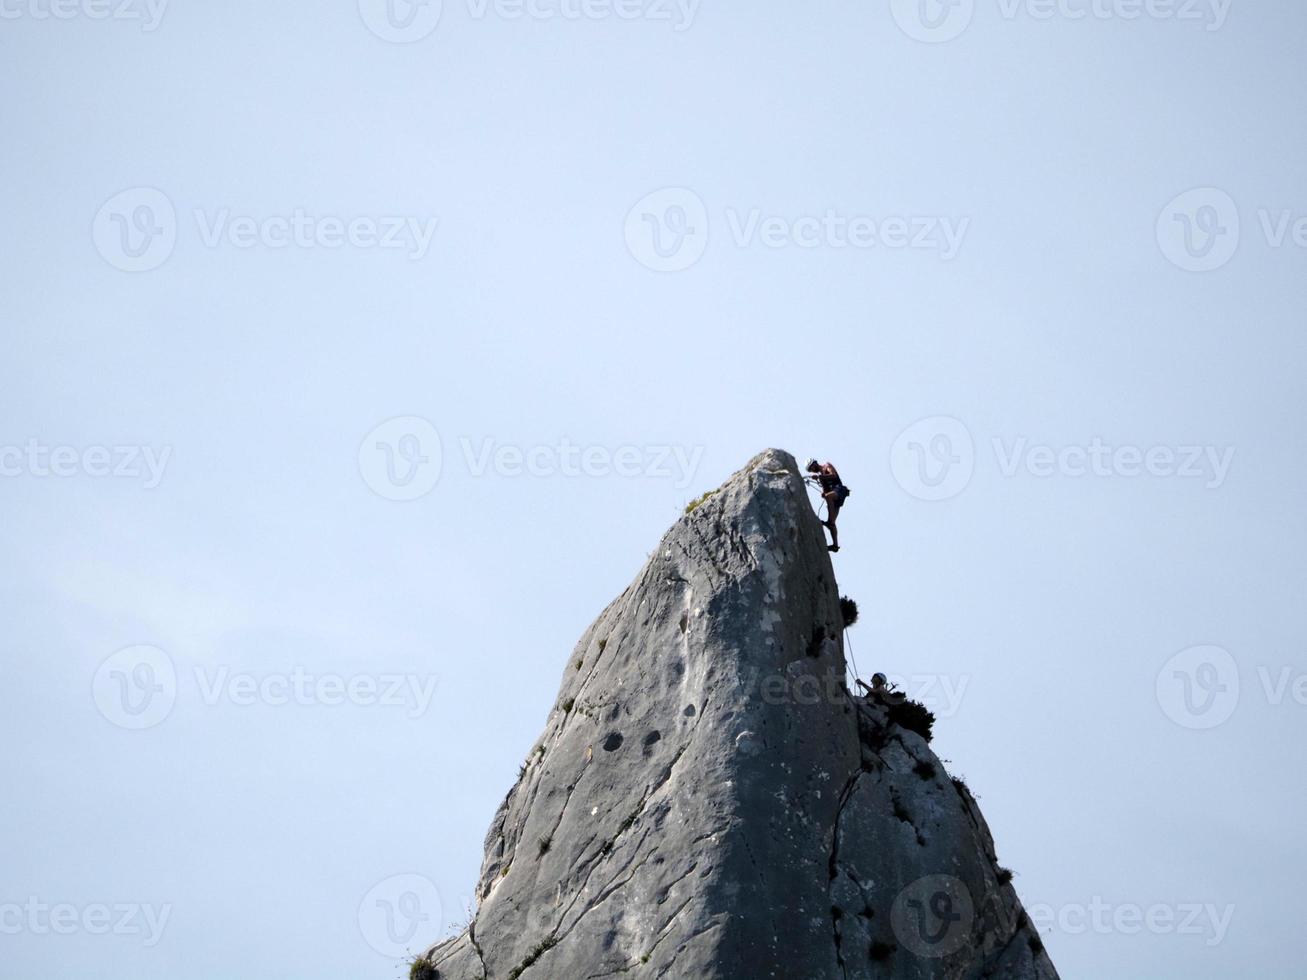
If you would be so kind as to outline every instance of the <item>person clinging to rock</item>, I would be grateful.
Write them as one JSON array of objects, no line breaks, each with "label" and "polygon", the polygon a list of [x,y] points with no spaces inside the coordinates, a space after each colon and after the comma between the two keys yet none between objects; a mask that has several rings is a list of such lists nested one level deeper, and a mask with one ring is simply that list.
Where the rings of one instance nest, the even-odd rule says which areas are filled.
[{"label": "person clinging to rock", "polygon": [[836,468],[829,462],[821,464],[815,459],[809,459],[804,467],[810,475],[808,479],[816,481],[820,488],[828,509],[827,519],[821,523],[830,531],[832,542],[828,547],[831,552],[840,551],[836,522],[839,512],[850,493],[849,488],[844,485]]},{"label": "person clinging to rock", "polygon": [[882,673],[878,672],[872,675],[870,686],[859,678],[855,679],[857,685],[861,688],[866,691],[868,696],[881,697],[887,692],[887,677]]},{"label": "person clinging to rock", "polygon": [[896,691],[889,685],[887,677],[884,673],[878,672],[872,675],[870,686],[860,679],[856,679],[856,684],[866,692],[866,696],[870,699],[885,702],[894,702],[903,700],[905,695]]}]

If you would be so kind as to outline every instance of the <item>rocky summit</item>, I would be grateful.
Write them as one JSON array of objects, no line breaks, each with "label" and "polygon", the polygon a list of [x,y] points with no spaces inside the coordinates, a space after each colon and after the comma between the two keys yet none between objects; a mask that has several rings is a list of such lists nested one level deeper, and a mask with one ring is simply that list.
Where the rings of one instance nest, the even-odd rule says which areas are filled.
[{"label": "rocky summit", "polygon": [[842,605],[825,539],[793,456],[772,449],[759,455],[673,525],[633,583],[599,615],[570,655],[549,721],[487,832],[475,915],[464,934],[428,949],[411,967],[418,980],[595,980],[612,977],[712,980],[914,978],[1053,980],[1058,976],[997,857],[987,825],[965,784],[952,779],[928,745],[932,718],[924,708],[892,695],[856,697],[847,690]]}]

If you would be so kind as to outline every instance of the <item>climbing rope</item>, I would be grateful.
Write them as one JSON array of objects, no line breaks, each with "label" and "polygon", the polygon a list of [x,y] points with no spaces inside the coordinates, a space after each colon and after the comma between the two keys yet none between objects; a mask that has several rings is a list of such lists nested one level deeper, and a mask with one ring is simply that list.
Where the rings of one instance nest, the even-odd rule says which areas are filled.
[{"label": "climbing rope", "polygon": [[824,525],[826,519],[823,514],[823,510],[828,511],[827,502],[816,484],[812,482],[812,478],[805,478],[805,486],[810,489],[819,491],[819,502],[817,506],[819,519]]},{"label": "climbing rope", "polygon": [[[849,635],[848,627],[844,626],[843,631],[844,643],[853,672],[853,678],[855,682],[860,676]],[[818,517],[825,525],[825,517],[822,511],[828,511],[827,502],[822,494],[818,508]],[[814,483],[810,477],[805,477],[805,486],[820,493],[818,486]]]},{"label": "climbing rope", "polygon": [[853,675],[855,682],[860,676],[849,635],[848,627],[846,626],[843,631],[845,644],[849,654],[849,658],[853,671]]}]

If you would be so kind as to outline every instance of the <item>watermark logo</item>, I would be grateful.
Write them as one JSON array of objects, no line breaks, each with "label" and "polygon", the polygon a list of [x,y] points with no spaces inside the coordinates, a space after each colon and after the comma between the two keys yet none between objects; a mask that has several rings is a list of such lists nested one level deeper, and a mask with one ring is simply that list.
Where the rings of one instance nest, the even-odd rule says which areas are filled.
[{"label": "watermark logo", "polygon": [[111,266],[126,272],[147,272],[158,268],[170,258],[175,247],[177,235],[177,222],[175,208],[168,196],[156,188],[138,187],[122,191],[105,202],[96,214],[92,228],[93,241],[98,252]]},{"label": "watermark logo", "polygon": [[[997,435],[989,441],[998,475],[1009,480],[1023,475],[1039,479],[1061,478],[1178,479],[1201,481],[1205,490],[1219,490],[1228,478],[1237,452],[1236,447],[1198,444],[1110,445],[1097,435],[1081,443],[1054,445],[1034,442],[1024,436],[1008,439]],[[890,464],[895,479],[906,492],[917,499],[934,501],[952,498],[965,490],[976,468],[977,456],[970,430],[957,419],[942,416],[920,420],[903,431],[890,449]]]},{"label": "watermark logo", "polygon": [[1164,208],[1157,221],[1156,232],[1158,243],[1165,257],[1179,268],[1194,272],[1210,272],[1225,266],[1234,257],[1240,242],[1240,215],[1234,199],[1227,193],[1215,187],[1195,188],[1176,197]]},{"label": "watermark logo", "polygon": [[[1129,23],[1144,20],[1201,23],[1208,32],[1220,30],[1226,22],[1233,0],[996,0],[997,12],[1002,21],[1011,23],[1023,17],[1036,22],[1120,21]],[[936,44],[954,40],[969,28],[975,16],[976,0],[891,0],[891,13],[902,32],[915,41]]]},{"label": "watermark logo", "polygon": [[442,468],[442,446],[439,433],[429,421],[419,417],[406,416],[391,419],[374,428],[363,440],[358,451],[359,471],[365,483],[377,494],[389,500],[406,502],[418,499],[431,492],[439,480]]},{"label": "watermark logo", "polygon": [[920,420],[904,430],[893,443],[890,455],[891,470],[898,484],[912,496],[925,501],[941,501],[957,496],[968,486],[975,469],[975,448],[970,432],[964,424],[955,418],[937,416]]},{"label": "watermark logo", "polygon": [[14,902],[0,903],[0,934],[9,936],[22,934],[67,936],[78,934],[144,937],[143,947],[152,948],[158,944],[173,910],[170,902],[157,907],[152,904],[130,903],[90,903],[83,905],[68,903],[48,904],[31,895],[21,904]]},{"label": "watermark logo", "polygon": [[0,20],[30,19],[35,21],[84,19],[91,20],[137,21],[141,23],[143,33],[152,33],[159,27],[168,6],[169,0],[0,0]]},{"label": "watermark logo", "polygon": [[[457,455],[451,453],[450,459],[459,462],[471,478],[578,478],[671,479],[677,489],[685,489],[695,479],[705,447],[662,444],[605,446],[580,444],[564,437],[557,442],[522,445],[485,438],[477,440],[459,436]],[[363,481],[376,493],[389,500],[410,501],[426,495],[434,488],[442,473],[442,442],[434,425],[424,418],[408,416],[384,422],[369,433],[359,448],[358,461]]]},{"label": "watermark logo", "polygon": [[[722,226],[730,233],[724,240],[740,250],[758,249],[909,250],[934,253],[944,262],[957,257],[971,226],[971,217],[892,215],[881,217],[864,214],[845,214],[829,207],[820,213],[789,215],[768,213],[757,207],[745,209],[728,206],[721,213]],[[628,252],[642,265],[657,272],[677,272],[690,268],[702,258],[708,247],[712,221],[707,204],[696,192],[683,187],[661,189],[639,200],[626,215],[624,231]]]},{"label": "watermark logo", "polygon": [[1218,646],[1200,645],[1181,651],[1164,664],[1156,678],[1157,699],[1165,715],[1177,724],[1192,730],[1204,730],[1218,727],[1230,719],[1241,704],[1249,701],[1248,692],[1255,692],[1270,708],[1279,709],[1289,704],[1307,708],[1307,674],[1295,665],[1259,664],[1256,670],[1258,686],[1244,688],[1237,662],[1227,650]]},{"label": "watermark logo", "polygon": [[926,43],[942,43],[958,38],[970,25],[975,13],[975,0],[891,0],[891,12],[900,29],[914,40]]},{"label": "watermark logo", "polygon": [[1220,646],[1202,645],[1185,649],[1169,659],[1159,672],[1156,679],[1156,694],[1158,702],[1166,716],[1182,727],[1194,730],[1204,730],[1214,728],[1226,722],[1233,714],[1238,705],[1240,696],[1240,681],[1238,667],[1232,655]]},{"label": "watermark logo", "polygon": [[120,650],[104,660],[94,675],[92,690],[94,700],[101,714],[114,725],[128,730],[144,730],[160,724],[172,711],[177,695],[177,673],[172,660],[162,649],[148,645],[137,645]]},{"label": "watermark logo", "polygon": [[433,932],[442,919],[440,896],[434,884],[424,876],[409,873],[392,876],[374,885],[365,895],[358,908],[358,924],[363,938],[374,951],[389,957],[401,957],[413,953],[412,943],[422,935]]},{"label": "watermark logo", "polygon": [[625,241],[630,254],[645,267],[658,272],[677,272],[690,268],[702,258],[708,246],[709,234],[709,218],[705,202],[692,190],[682,187],[661,189],[644,197],[631,208],[625,220]]},{"label": "watermark logo", "polygon": [[900,945],[920,957],[934,959],[946,957],[958,951],[970,942],[975,913],[973,900],[965,884],[955,876],[939,874],[920,878],[902,890],[896,898],[891,909],[891,928]]},{"label": "watermark logo", "polygon": [[[245,251],[263,249],[275,251],[292,249],[332,251],[346,249],[405,253],[410,261],[418,262],[428,255],[439,226],[439,218],[396,214],[362,215],[311,214],[303,207],[266,215],[240,214],[222,206],[218,209],[192,208],[190,214],[200,246],[212,250],[227,247]],[[120,192],[102,205],[92,224],[92,238],[97,251],[111,266],[126,272],[149,272],[162,266],[173,254],[183,224],[170,198],[158,189],[141,187]]]},{"label": "watermark logo", "polygon": [[367,28],[380,39],[391,43],[408,44],[422,40],[434,32],[441,19],[443,7],[442,0],[359,0],[359,12]]},{"label": "watermark logo", "polygon": [[[436,676],[405,673],[366,673],[346,675],[330,672],[314,674],[299,664],[288,671],[251,672],[235,670],[226,664],[193,667],[193,688],[187,687],[188,696],[198,695],[198,704],[211,708],[226,704],[240,709],[258,705],[276,708],[287,705],[329,708],[344,705],[404,709],[411,720],[423,716],[431,705],[439,682]],[[102,662],[93,679],[93,697],[103,717],[119,727],[136,731],[157,726],[169,717],[181,693],[178,671],[168,654],[154,646],[133,646],[117,652]]]}]

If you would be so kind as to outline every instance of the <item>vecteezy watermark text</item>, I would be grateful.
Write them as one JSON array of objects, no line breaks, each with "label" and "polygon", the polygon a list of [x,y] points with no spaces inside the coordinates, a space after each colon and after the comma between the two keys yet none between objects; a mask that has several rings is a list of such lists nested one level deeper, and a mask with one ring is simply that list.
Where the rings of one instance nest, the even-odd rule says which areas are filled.
[{"label": "vecteezy watermark text", "polygon": [[414,262],[427,255],[439,223],[437,218],[420,219],[410,216],[363,216],[346,219],[333,216],[316,217],[297,207],[290,214],[266,216],[234,215],[227,208],[210,212],[198,208],[194,214],[201,241],[207,248],[216,248],[224,244],[240,249],[266,248],[270,249],[303,248],[339,249],[347,246],[355,249],[404,250]]},{"label": "vecteezy watermark text", "polygon": [[52,446],[30,438],[24,446],[0,445],[0,477],[67,478],[81,476],[96,478],[138,479],[145,476],[144,489],[151,490],[159,486],[172,453],[172,446],[161,447],[126,445],[94,445],[83,447],[60,445]]},{"label": "vecteezy watermark text", "polygon": [[1036,21],[1051,21],[1057,19],[1072,21],[1094,20],[1103,21],[1116,20],[1130,22],[1142,20],[1187,22],[1201,25],[1209,32],[1220,30],[1226,22],[1233,0],[996,0],[1001,16],[1008,21],[1024,16]]},{"label": "vecteezy watermark text", "polygon": [[1010,442],[996,436],[992,441],[1000,472],[1006,477],[1014,477],[1022,470],[1035,477],[1110,477],[1201,478],[1205,489],[1219,489],[1224,483],[1235,455],[1235,448],[1197,445],[1110,446],[1096,435],[1085,444],[1056,447],[1048,445],[1031,445],[1024,436]]},{"label": "vecteezy watermark text", "polygon": [[[1023,19],[1039,22],[1119,21],[1129,23],[1139,21],[1172,22],[1202,25],[1208,32],[1220,30],[1226,22],[1233,0],[995,0],[997,12],[1003,21],[1012,22]],[[955,40],[971,26],[978,7],[987,6],[975,0],[890,0],[891,14],[903,33],[917,41],[936,44]]]},{"label": "vecteezy watermark text", "polygon": [[[798,704],[807,706],[821,703],[842,705],[848,702],[849,691],[843,678],[800,673],[795,675],[774,674],[756,679],[759,700],[766,705]],[[909,675],[886,674],[889,690],[929,708],[938,718],[952,718],[961,707],[972,676],[917,673]]]},{"label": "vecteezy watermark text", "polygon": [[581,445],[564,438],[556,443],[522,447],[484,438],[477,443],[460,437],[460,445],[469,473],[477,478],[491,473],[503,477],[603,477],[673,479],[676,489],[684,489],[689,485],[703,455],[704,446],[656,445],[643,446],[625,445],[612,448],[598,445]]},{"label": "vecteezy watermark text", "polygon": [[[579,478],[670,479],[678,490],[690,485],[702,459],[705,447],[664,444],[610,446],[578,443],[564,437],[556,442],[525,445],[484,438],[459,437],[460,458],[466,473],[473,478]],[[362,479],[375,493],[390,500],[411,501],[426,495],[437,485],[445,466],[442,438],[430,421],[413,415],[387,420],[366,434],[358,449],[358,466]]]},{"label": "vecteezy watermark text", "polygon": [[955,220],[946,216],[892,216],[881,219],[865,215],[842,215],[830,209],[819,215],[793,217],[766,215],[757,207],[746,213],[728,207],[725,213],[733,243],[740,248],[748,248],[758,244],[771,249],[794,247],[805,249],[826,248],[870,249],[878,246],[889,249],[912,249],[937,252],[942,260],[949,261],[957,256],[971,223],[970,216]]},{"label": "vecteezy watermark text", "polygon": [[226,701],[240,708],[260,704],[274,707],[288,704],[334,706],[347,704],[362,707],[397,707],[406,709],[410,718],[424,716],[430,705],[438,682],[436,676],[405,674],[355,674],[347,676],[335,673],[313,674],[298,665],[287,673],[275,672],[267,673],[233,672],[226,664],[216,668],[196,667],[194,672],[202,704],[212,707]]},{"label": "vecteezy watermark text", "polygon": [[[1055,444],[1033,442],[1025,436],[1008,437],[996,436],[989,440],[998,473],[1005,478],[1032,477],[1040,479],[1137,478],[1197,480],[1206,490],[1218,490],[1224,485],[1236,455],[1236,447],[1185,443],[1139,445],[1110,442],[1096,435],[1079,442]],[[901,488],[917,499],[935,501],[954,498],[969,485],[977,465],[977,447],[967,426],[955,417],[935,416],[914,422],[899,434],[890,451],[890,468]]]},{"label": "vecteezy watermark text", "polygon": [[1201,936],[1208,947],[1219,945],[1226,937],[1235,909],[1231,904],[1220,906],[1209,903],[1156,903],[1145,906],[1135,903],[1110,904],[1096,895],[1089,903],[1068,903],[1056,907],[1042,903],[1027,905],[1030,921],[1039,929],[1053,929],[1066,935],[1081,935],[1089,933],[1096,935],[1137,935],[1141,933],[1156,935]]},{"label": "vecteezy watermark text", "polygon": [[[193,669],[194,688],[201,706],[217,707],[225,703],[240,709],[257,705],[280,707],[285,705],[334,707],[342,705],[404,709],[408,718],[419,718],[429,710],[438,682],[437,676],[406,673],[315,673],[298,664],[288,671],[234,671],[229,665],[199,666]],[[156,647],[141,644],[118,651],[102,662],[93,679],[92,694],[98,709],[106,719],[120,728],[140,730],[157,726],[170,715],[179,697],[179,674],[170,655]]]},{"label": "vecteezy watermark text", "polygon": [[85,19],[92,20],[136,21],[141,23],[143,32],[150,33],[159,27],[170,0],[0,0],[0,20],[12,20],[27,19],[36,21]]},{"label": "vecteezy watermark text", "polygon": [[696,192],[686,187],[668,187],[644,196],[627,213],[623,231],[629,253],[642,265],[656,272],[678,272],[693,266],[706,254],[713,224],[728,231],[728,239],[737,249],[836,249],[910,251],[933,254],[945,262],[956,258],[969,231],[972,218],[965,216],[894,214],[880,216],[825,209],[821,213],[781,215],[756,208],[725,207],[718,221],[711,219],[708,206]]},{"label": "vecteezy watermark text", "polygon": [[[492,17],[505,21],[567,22],[588,21],[639,21],[670,25],[674,32],[684,32],[693,25],[701,0],[466,0],[466,11],[471,20],[480,22]],[[423,40],[436,30],[443,13],[443,0],[358,0],[360,15],[370,31],[382,40],[398,44],[409,44]]]},{"label": "vecteezy watermark text", "polygon": [[[419,261],[428,254],[439,225],[439,218],[410,215],[352,215],[315,214],[300,206],[281,213],[259,215],[234,213],[229,207],[191,209],[199,244],[208,249],[228,247],[240,250],[335,250],[348,249],[403,252],[411,261]],[[96,249],[109,264],[125,272],[147,272],[164,265],[175,251],[180,224],[173,200],[156,188],[138,187],[119,192],[104,203],[92,223],[92,236]]]},{"label": "vecteezy watermark text", "polygon": [[154,947],[160,940],[174,907],[169,902],[161,905],[134,903],[47,903],[34,896],[29,896],[24,903],[10,902],[0,904],[0,934],[9,935],[29,934],[67,936],[82,933],[90,935],[144,936],[144,947]]},{"label": "vecteezy watermark text", "polygon": [[530,19],[540,21],[562,20],[569,21],[592,21],[611,20],[659,22],[670,24],[675,32],[684,32],[692,26],[702,0],[467,0],[468,11],[474,20],[482,20],[492,14],[504,20]]}]

